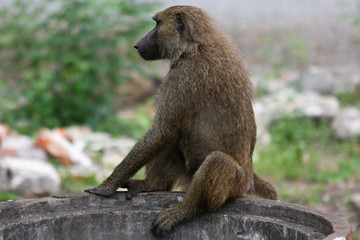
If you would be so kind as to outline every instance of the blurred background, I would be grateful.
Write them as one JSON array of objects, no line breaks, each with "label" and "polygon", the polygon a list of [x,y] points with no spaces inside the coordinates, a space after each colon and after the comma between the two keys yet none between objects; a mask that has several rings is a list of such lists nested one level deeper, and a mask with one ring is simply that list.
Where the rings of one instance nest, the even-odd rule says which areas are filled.
[{"label": "blurred background", "polygon": [[[273,1],[259,0],[200,1],[100,0],[1,0],[0,5],[0,201],[47,196],[57,193],[77,192],[100,183],[124,157],[134,144],[150,126],[154,111],[152,107],[154,94],[168,68],[167,61],[146,62],[139,57],[132,45],[156,25],[150,18],[156,12],[172,5],[194,5],[206,10],[214,19],[221,30],[232,37],[239,46],[240,53],[247,63],[256,94],[254,105],[258,130],[258,138],[254,159],[255,171],[277,186],[281,200],[311,206],[325,212],[343,217],[350,223],[354,232],[354,240],[360,238],[360,0],[277,0]],[[145,173],[141,170],[135,177],[143,178]]]}]

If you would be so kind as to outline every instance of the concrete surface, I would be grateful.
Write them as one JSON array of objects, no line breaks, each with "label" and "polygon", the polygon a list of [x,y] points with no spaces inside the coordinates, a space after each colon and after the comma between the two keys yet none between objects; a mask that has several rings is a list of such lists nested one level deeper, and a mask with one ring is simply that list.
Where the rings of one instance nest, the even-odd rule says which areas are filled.
[{"label": "concrete surface", "polygon": [[[151,223],[160,211],[173,203],[181,202],[183,198],[183,193],[156,192],[152,193],[142,193],[131,200],[125,200],[125,193],[118,193],[108,198],[91,195],[84,193],[70,194],[47,198],[25,200],[0,203],[0,240],[47,239],[84,239],[88,240],[95,239],[157,239],[150,230]],[[228,202],[216,213],[202,215],[187,223],[174,229],[170,234],[160,239],[240,239],[244,240],[251,239],[305,239],[351,239],[349,225],[343,220],[335,216],[328,215],[307,207],[274,201],[248,197],[241,197]]]}]

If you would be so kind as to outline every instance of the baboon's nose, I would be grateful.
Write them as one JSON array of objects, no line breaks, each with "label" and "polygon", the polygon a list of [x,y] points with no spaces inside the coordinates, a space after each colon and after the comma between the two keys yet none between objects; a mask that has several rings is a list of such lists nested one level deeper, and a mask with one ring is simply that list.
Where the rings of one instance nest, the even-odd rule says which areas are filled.
[{"label": "baboon's nose", "polygon": [[138,46],[136,45],[133,46],[135,47],[133,48],[138,49]]}]

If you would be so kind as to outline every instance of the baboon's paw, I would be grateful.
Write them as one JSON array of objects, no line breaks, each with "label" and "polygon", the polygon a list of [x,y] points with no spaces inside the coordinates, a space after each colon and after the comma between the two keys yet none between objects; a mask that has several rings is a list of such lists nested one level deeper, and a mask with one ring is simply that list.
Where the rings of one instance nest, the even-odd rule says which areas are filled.
[{"label": "baboon's paw", "polygon": [[109,196],[116,192],[116,189],[110,188],[106,189],[101,187],[94,187],[96,188],[91,188],[84,190],[85,192],[96,195],[108,197]]},{"label": "baboon's paw", "polygon": [[155,235],[160,236],[162,236],[169,232],[170,232],[171,229],[176,226],[176,222],[173,220],[171,216],[167,216],[169,215],[165,213],[167,212],[164,212],[160,214],[154,221],[151,229]]}]

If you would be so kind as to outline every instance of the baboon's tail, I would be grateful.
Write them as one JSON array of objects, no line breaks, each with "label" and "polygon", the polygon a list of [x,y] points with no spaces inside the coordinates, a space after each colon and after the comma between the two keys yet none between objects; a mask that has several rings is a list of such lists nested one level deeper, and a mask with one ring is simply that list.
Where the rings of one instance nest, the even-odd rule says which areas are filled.
[{"label": "baboon's tail", "polygon": [[252,188],[250,189],[249,193],[256,196],[267,199],[277,200],[277,194],[275,189],[271,184],[264,180],[259,177],[254,173],[254,184]]}]

